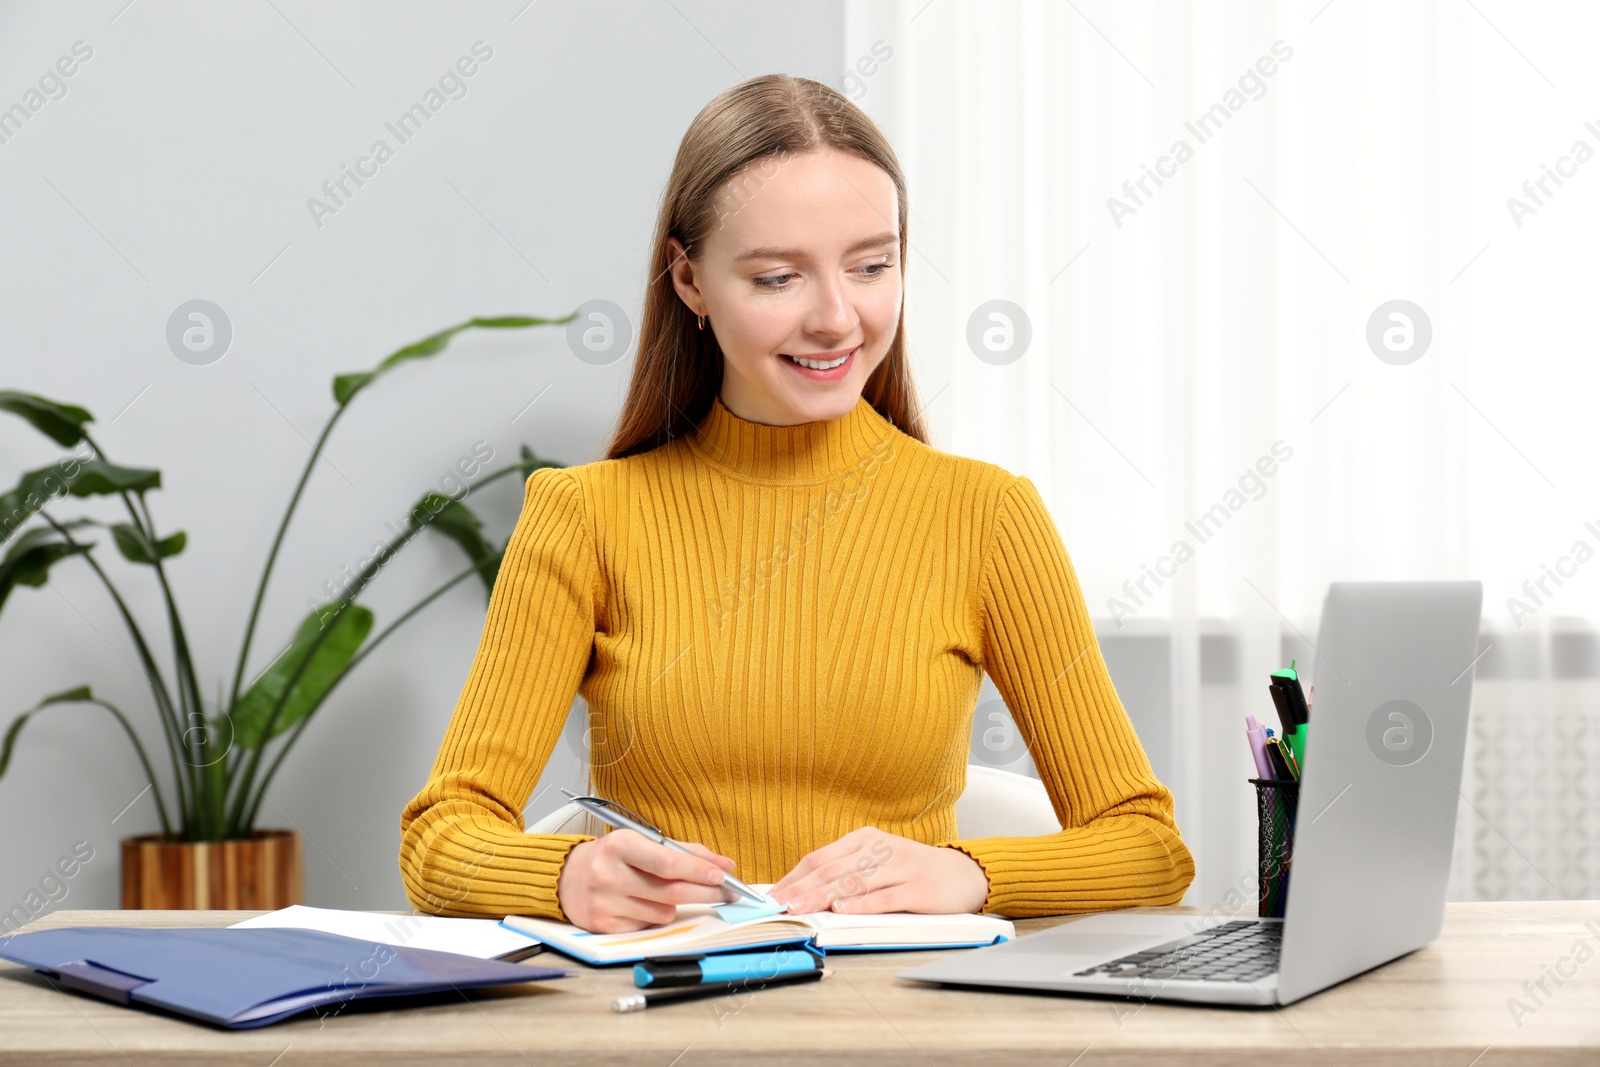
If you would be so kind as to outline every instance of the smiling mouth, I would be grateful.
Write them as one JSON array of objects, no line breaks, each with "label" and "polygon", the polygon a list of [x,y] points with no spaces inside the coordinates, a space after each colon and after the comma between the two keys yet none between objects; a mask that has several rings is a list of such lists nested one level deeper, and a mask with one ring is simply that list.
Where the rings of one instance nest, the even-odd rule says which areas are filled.
[{"label": "smiling mouth", "polygon": [[860,345],[833,358],[815,358],[786,354],[782,354],[784,359],[799,367],[812,372],[825,372],[834,371],[846,365],[859,350]]}]

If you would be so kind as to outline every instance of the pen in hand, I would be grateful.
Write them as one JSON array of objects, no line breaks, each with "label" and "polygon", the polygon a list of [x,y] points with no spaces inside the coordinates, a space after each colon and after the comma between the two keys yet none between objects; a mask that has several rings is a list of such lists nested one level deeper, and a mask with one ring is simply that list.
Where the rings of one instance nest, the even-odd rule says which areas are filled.
[{"label": "pen in hand", "polygon": [[[633,830],[655,843],[663,845],[690,856],[696,856],[693,852],[620,805],[602,798],[590,796],[581,796],[563,787],[562,793],[584,810],[613,828]],[[770,903],[770,899],[758,893],[731,874],[725,874],[722,884],[752,902],[764,904]]]}]

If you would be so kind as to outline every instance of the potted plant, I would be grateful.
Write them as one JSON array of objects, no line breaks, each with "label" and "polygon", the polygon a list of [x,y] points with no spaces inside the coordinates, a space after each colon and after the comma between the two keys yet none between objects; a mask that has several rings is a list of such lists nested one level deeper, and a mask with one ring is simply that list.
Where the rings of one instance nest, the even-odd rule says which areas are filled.
[{"label": "potted plant", "polygon": [[[83,685],[48,696],[12,720],[0,744],[0,778],[8,768],[21,730],[34,715],[67,704],[91,704],[107,711],[127,735],[151,791],[162,831],[121,841],[122,908],[277,908],[301,901],[300,838],[291,831],[257,828],[260,807],[273,778],[317,711],[349,673],[399,627],[459,583],[477,575],[491,591],[504,549],[490,543],[477,516],[456,497],[427,492],[394,538],[376,549],[333,600],[313,607],[275,660],[246,685],[246,672],[260,611],[280,548],[321,449],[350,403],[379,377],[403,363],[436,355],[458,333],[472,328],[511,329],[572,321],[525,317],[474,318],[396,351],[370,371],[337,376],[333,382],[334,409],[313,446],[272,542],[250,607],[230,685],[210,714],[201,696],[203,686],[167,576],[167,562],[185,549],[187,534],[158,529],[147,495],[162,486],[159,470],[114,465],[86,428],[94,421],[88,410],[22,392],[0,391],[0,411],[20,417],[72,454],[54,465],[25,473],[16,487],[0,496],[0,569],[0,610],[18,586],[42,587],[53,567],[71,560],[92,570],[131,637],[170,759],[170,778],[165,784],[124,712]],[[470,564],[373,635],[374,614],[356,601],[382,565],[427,527],[453,540]],[[170,672],[160,663],[106,567],[94,532],[105,531],[125,562],[148,570],[159,590],[171,645]],[[126,509],[126,522],[58,516],[52,507],[61,500],[102,496],[117,498]],[[480,477],[475,487],[557,463],[538,458],[524,445],[518,461]]]}]

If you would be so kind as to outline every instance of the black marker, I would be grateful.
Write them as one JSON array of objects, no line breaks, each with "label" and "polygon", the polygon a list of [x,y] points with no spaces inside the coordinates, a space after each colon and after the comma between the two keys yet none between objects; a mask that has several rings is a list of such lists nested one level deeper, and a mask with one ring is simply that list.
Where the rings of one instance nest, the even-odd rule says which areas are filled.
[{"label": "black marker", "polygon": [[630,1013],[663,1004],[685,1000],[708,998],[730,993],[757,992],[773,986],[818,981],[828,975],[828,971],[819,969],[814,971],[762,979],[755,978],[723,983],[706,983],[646,994],[635,994],[618,998],[613,1004],[613,1012]]}]

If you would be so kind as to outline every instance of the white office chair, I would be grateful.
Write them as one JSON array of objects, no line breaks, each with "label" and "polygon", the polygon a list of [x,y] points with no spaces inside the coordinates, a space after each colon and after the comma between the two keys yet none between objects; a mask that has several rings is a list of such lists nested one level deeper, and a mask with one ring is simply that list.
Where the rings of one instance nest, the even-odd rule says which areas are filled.
[{"label": "white office chair", "polygon": [[[1061,829],[1046,791],[1040,780],[1017,773],[979,765],[967,766],[967,786],[956,802],[957,833],[962,838],[1001,836],[1036,836],[1055,832]],[[569,802],[528,826],[527,832],[537,834],[588,834],[597,836],[605,830],[602,824],[575,804]]]},{"label": "white office chair", "polygon": [[986,766],[969,764],[967,768],[967,786],[956,802],[957,833],[965,839],[999,836],[1035,836],[1054,833],[1061,829],[1048,794],[1041,781],[1030,776]]}]

